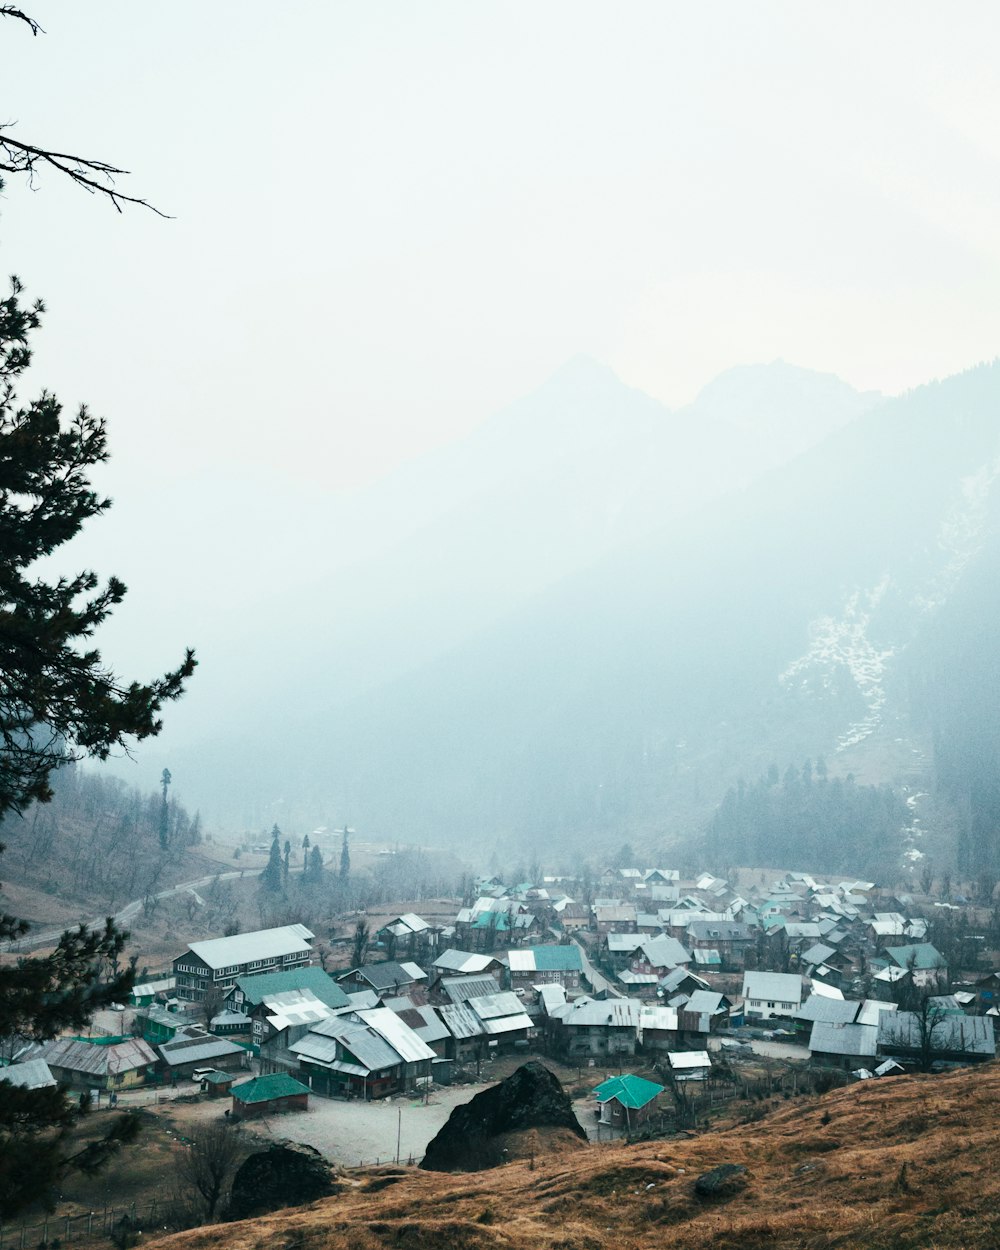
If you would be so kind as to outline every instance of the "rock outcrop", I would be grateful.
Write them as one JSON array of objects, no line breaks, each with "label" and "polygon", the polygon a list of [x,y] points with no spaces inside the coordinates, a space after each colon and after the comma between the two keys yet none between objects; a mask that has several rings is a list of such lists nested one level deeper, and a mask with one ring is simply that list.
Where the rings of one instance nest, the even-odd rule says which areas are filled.
[{"label": "rock outcrop", "polygon": [[227,1218],[231,1220],[246,1219],[283,1208],[305,1205],[335,1192],[336,1188],[329,1164],[318,1151],[309,1145],[287,1141],[282,1141],[248,1157],[236,1173],[233,1183]]},{"label": "rock outcrop", "polygon": [[421,1167],[431,1171],[477,1171],[496,1166],[506,1161],[516,1149],[516,1135],[535,1130],[561,1130],[560,1136],[566,1137],[566,1131],[585,1142],[586,1136],[573,1111],[571,1102],[557,1077],[539,1062],[528,1062],[498,1084],[474,1096],[469,1102],[454,1109],[447,1122],[428,1146]]}]

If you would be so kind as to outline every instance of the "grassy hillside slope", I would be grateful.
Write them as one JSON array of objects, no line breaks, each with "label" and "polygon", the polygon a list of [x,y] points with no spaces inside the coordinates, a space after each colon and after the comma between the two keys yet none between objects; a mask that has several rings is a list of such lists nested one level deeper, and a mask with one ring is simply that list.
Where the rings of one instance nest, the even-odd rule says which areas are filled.
[{"label": "grassy hillside slope", "polygon": [[[1000,1243],[1000,1185],[994,1108],[1000,1093],[1000,1065],[938,1076],[908,1077],[852,1086],[740,1128],[689,1139],[671,1139],[632,1146],[596,1147],[546,1156],[473,1175],[435,1175],[402,1168],[347,1173],[341,1194],[311,1206],[237,1224],[206,1227],[156,1242],[166,1250],[254,1250],[276,1246],[312,1250],[377,1250],[390,1246],[421,1250],[643,1250],[666,1246],[680,1250],[823,1250],[847,1247],[881,1250],[993,1247]],[[693,1192],[698,1175],[724,1162],[746,1166],[746,1187],[731,1197],[705,1201]]]}]

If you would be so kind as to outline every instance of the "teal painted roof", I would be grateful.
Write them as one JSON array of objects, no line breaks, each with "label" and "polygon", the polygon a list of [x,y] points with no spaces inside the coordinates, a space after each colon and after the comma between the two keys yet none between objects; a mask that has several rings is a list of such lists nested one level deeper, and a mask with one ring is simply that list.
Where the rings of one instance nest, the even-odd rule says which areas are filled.
[{"label": "teal painted roof", "polygon": [[510,923],[508,914],[503,912],[480,912],[473,922],[473,927],[484,929],[494,928],[498,931],[506,931],[510,929]]},{"label": "teal painted roof", "polygon": [[911,965],[916,970],[928,970],[945,967],[947,962],[931,943],[917,943],[887,949],[885,954],[895,962],[899,967],[908,969]]},{"label": "teal painted roof", "polygon": [[595,1088],[594,1093],[597,1099],[602,1103],[616,1098],[623,1106],[637,1110],[654,1100],[666,1087],[631,1074],[626,1074],[607,1079]]},{"label": "teal painted roof", "polygon": [[237,977],[236,985],[244,994],[248,1004],[252,1007],[257,1006],[264,998],[289,991],[307,989],[312,991],[321,1002],[334,1009],[349,1006],[349,1000],[344,990],[326,973],[317,966],[306,966],[285,971],[252,976]]},{"label": "teal painted roof", "polygon": [[574,944],[567,945],[547,945],[526,948],[534,955],[536,971],[582,971],[582,964],[580,948]]},{"label": "teal painted roof", "polygon": [[245,1104],[252,1104],[266,1102],[278,1098],[310,1093],[309,1088],[285,1073],[275,1073],[256,1078],[233,1088],[231,1092],[234,1098]]}]

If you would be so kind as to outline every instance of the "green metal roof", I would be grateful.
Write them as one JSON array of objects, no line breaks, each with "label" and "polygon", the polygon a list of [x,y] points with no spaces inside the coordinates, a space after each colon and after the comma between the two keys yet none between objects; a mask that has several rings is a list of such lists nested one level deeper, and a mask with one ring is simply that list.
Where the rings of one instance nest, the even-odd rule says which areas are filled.
[{"label": "green metal roof", "polygon": [[343,989],[325,972],[318,966],[305,966],[284,971],[257,975],[241,976],[236,979],[236,985],[244,994],[249,1005],[256,1006],[266,997],[294,990],[309,989],[326,1005],[335,1009],[349,1005],[349,1000]]},{"label": "green metal roof", "polygon": [[473,927],[483,929],[493,928],[499,931],[506,931],[510,929],[510,922],[508,914],[504,912],[491,912],[480,912],[473,921]]},{"label": "green metal roof", "polygon": [[278,1098],[310,1093],[309,1088],[285,1073],[275,1073],[255,1078],[232,1089],[232,1095],[240,1102],[247,1104],[267,1102]]},{"label": "green metal roof", "polygon": [[595,1088],[594,1093],[597,1099],[602,1103],[616,1098],[623,1106],[634,1109],[642,1108],[662,1093],[665,1087],[631,1074],[623,1075],[609,1078]]},{"label": "green metal roof", "polygon": [[912,967],[916,970],[928,970],[946,967],[946,961],[931,943],[918,943],[885,949],[885,954],[895,962],[900,968],[910,968],[912,959]]},{"label": "green metal roof", "polygon": [[582,971],[581,949],[575,944],[567,945],[547,945],[526,948],[534,955],[536,971]]}]

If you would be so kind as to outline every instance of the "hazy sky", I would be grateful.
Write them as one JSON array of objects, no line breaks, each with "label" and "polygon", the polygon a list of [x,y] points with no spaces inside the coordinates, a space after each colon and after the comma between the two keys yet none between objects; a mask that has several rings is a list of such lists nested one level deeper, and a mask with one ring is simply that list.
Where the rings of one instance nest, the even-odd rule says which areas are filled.
[{"label": "hazy sky", "polygon": [[571,354],[588,351],[667,404],[681,404],[726,366],[782,358],[890,393],[996,355],[1000,344],[1000,84],[996,71],[1000,10],[995,4],[629,3],[255,3],[146,5],[31,2],[47,33],[34,39],[17,22],[3,22],[3,113],[25,138],[121,163],[135,173],[123,184],[175,216],[168,222],[135,208],[125,215],[44,173],[34,194],[12,180],[0,209],[2,258],[51,308],[37,351],[37,380],[108,415],[120,473],[175,484],[219,469],[327,488],[359,484],[425,447],[447,439],[538,384]]}]

